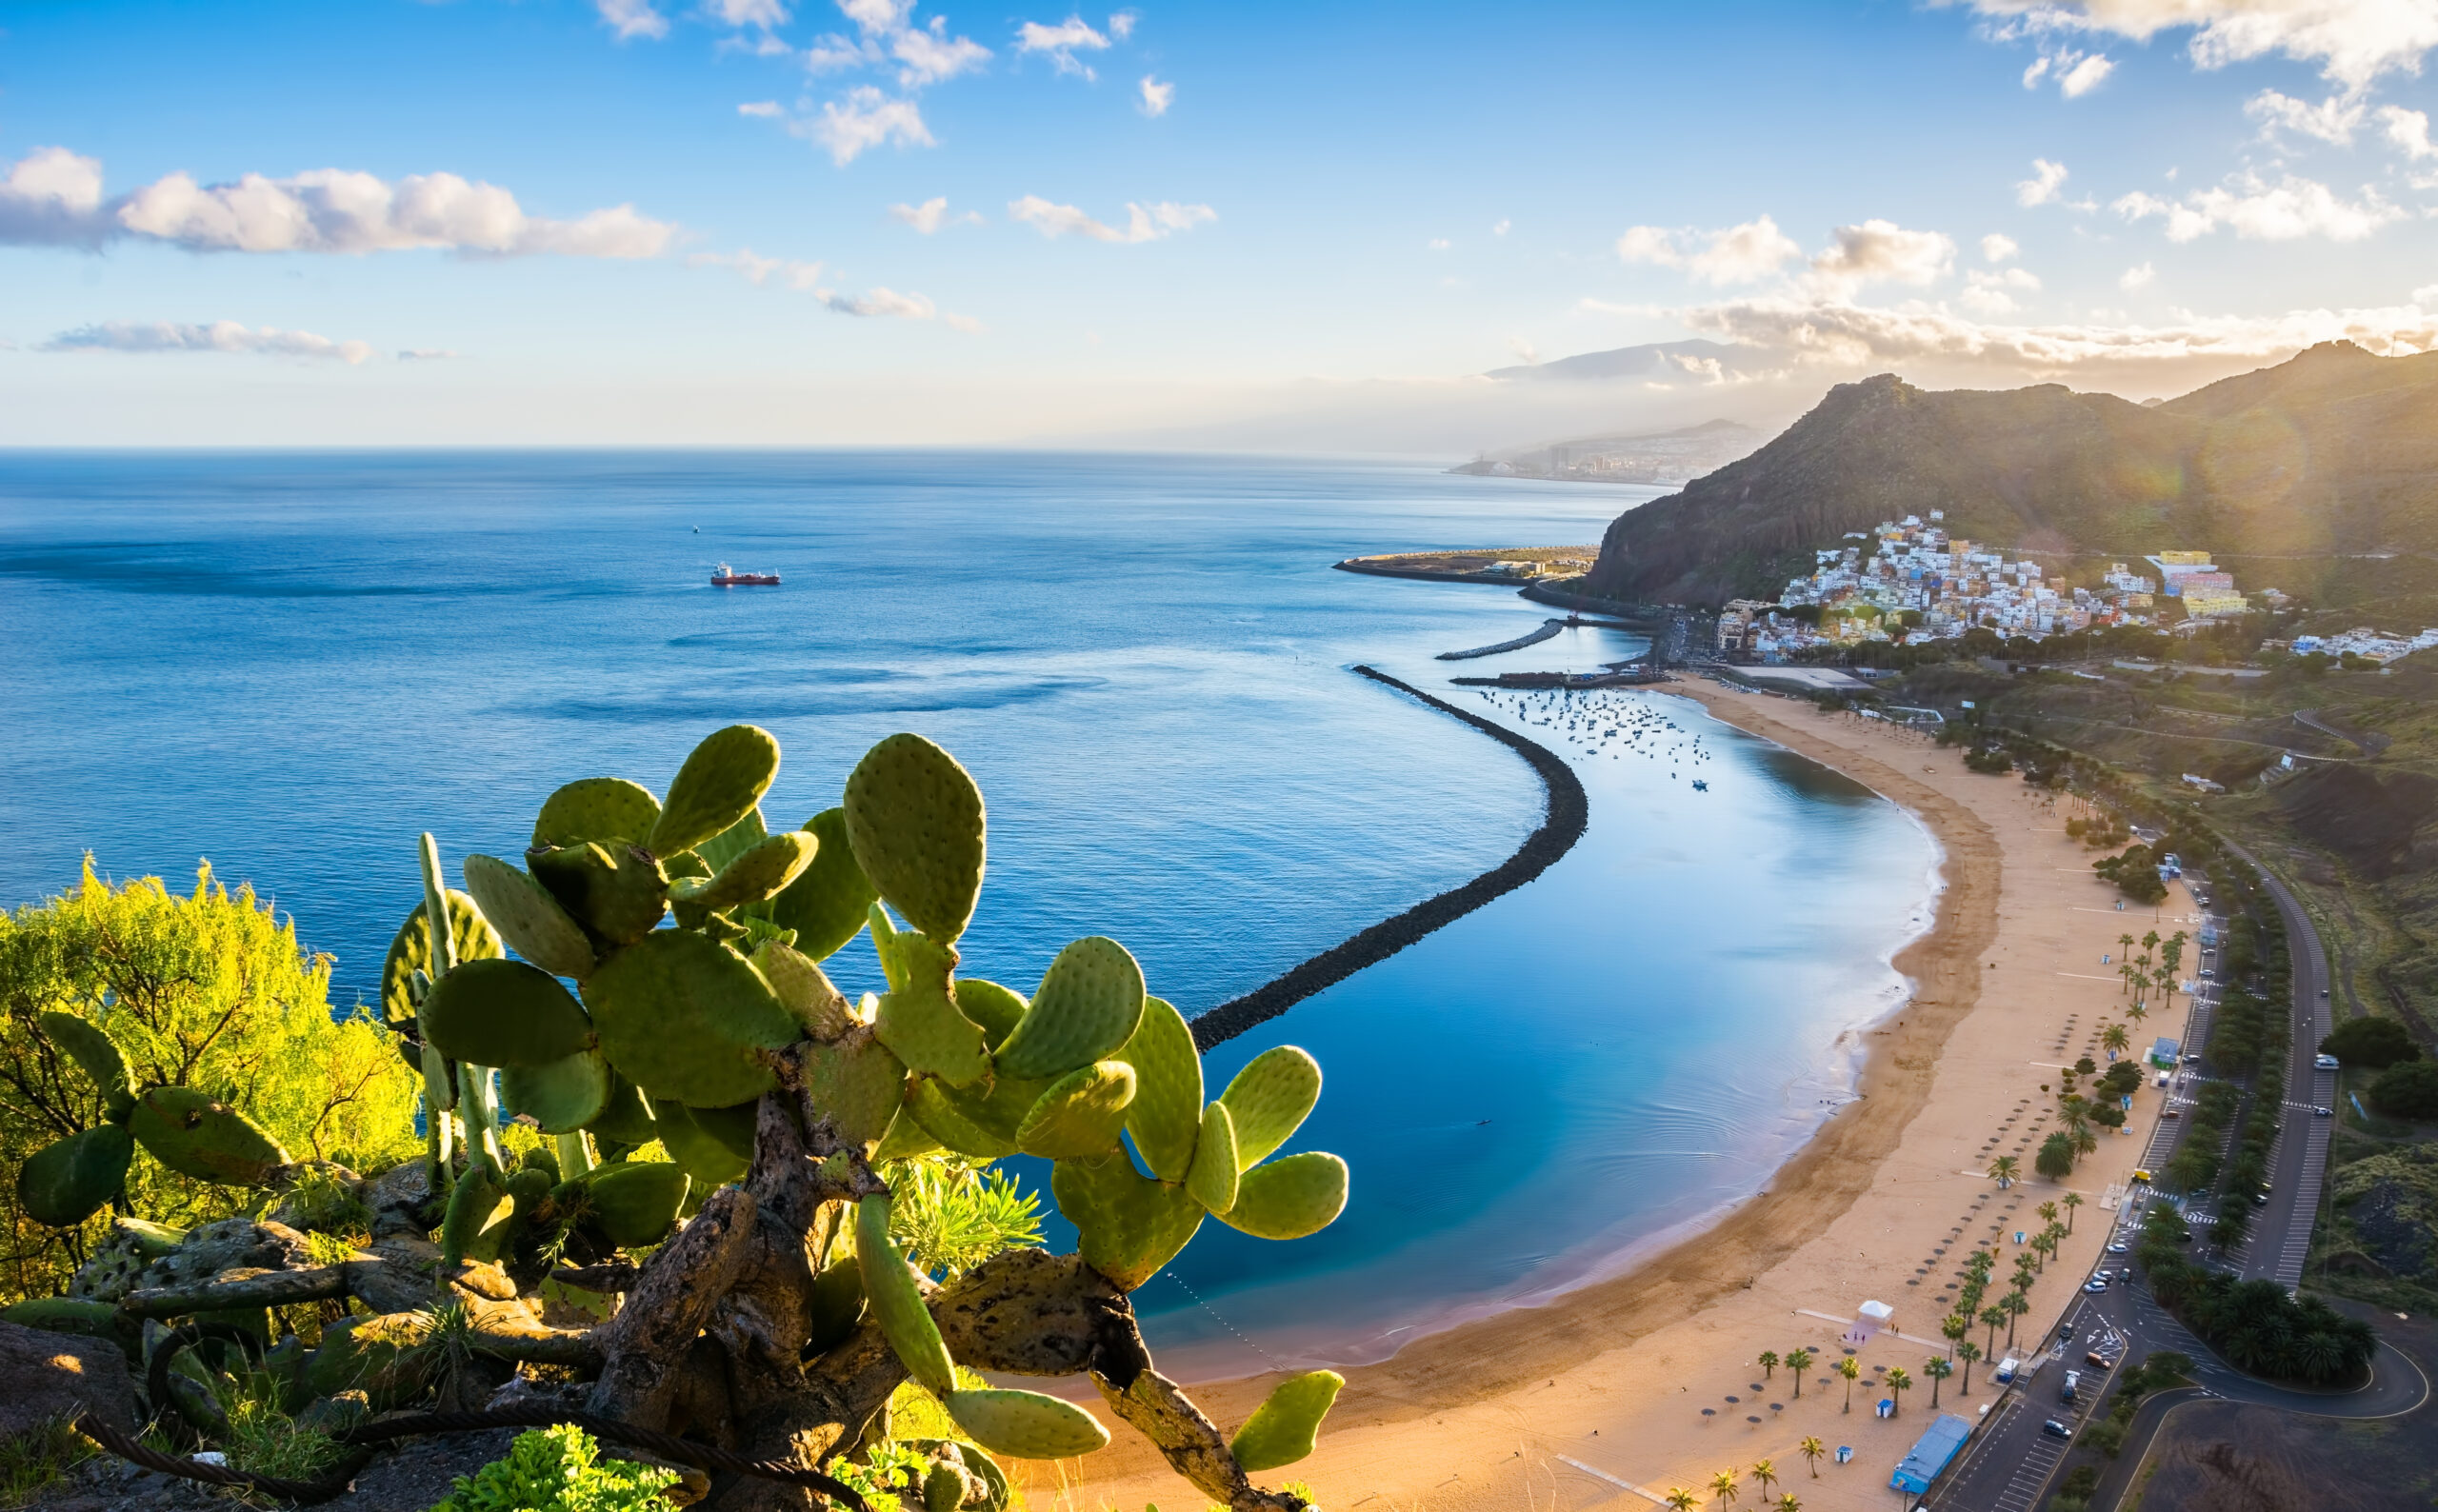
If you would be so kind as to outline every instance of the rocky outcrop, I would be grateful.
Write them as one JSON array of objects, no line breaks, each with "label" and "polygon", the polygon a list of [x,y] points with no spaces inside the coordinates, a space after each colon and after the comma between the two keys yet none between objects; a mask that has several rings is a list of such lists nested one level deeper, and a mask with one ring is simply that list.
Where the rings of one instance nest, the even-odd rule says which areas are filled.
[{"label": "rocky outcrop", "polygon": [[135,1388],[119,1347],[104,1341],[38,1330],[0,1321],[0,1442],[19,1437],[52,1420],[70,1421],[87,1410],[131,1433],[138,1421]]}]

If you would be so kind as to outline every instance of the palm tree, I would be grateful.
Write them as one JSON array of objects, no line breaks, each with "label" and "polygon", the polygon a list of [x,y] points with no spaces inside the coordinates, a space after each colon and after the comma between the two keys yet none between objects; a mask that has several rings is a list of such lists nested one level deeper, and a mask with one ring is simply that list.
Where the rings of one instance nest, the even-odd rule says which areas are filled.
[{"label": "palm tree", "polygon": [[1815,1352],[1809,1348],[1797,1348],[1788,1352],[1784,1362],[1792,1378],[1794,1387],[1793,1396],[1800,1398],[1803,1378],[1815,1361]]},{"label": "palm tree", "polygon": [[1960,1396],[1968,1395],[1970,1364],[1982,1358],[1982,1351],[1968,1341],[1957,1346],[1956,1356],[1963,1365],[1959,1387]]},{"label": "palm tree", "polygon": [[1773,1512],[1801,1512],[1801,1502],[1795,1495],[1789,1492],[1782,1494],[1775,1505]]},{"label": "palm tree", "polygon": [[1988,1328],[1988,1341],[1985,1347],[1985,1354],[1995,1355],[1994,1336],[1996,1327],[2007,1321],[2007,1310],[1995,1303],[1980,1310],[1979,1320]]},{"label": "palm tree", "polygon": [[1812,1478],[1818,1478],[1816,1462],[1827,1451],[1824,1442],[1816,1436],[1806,1436],[1798,1444],[1798,1451],[1807,1459]]},{"label": "palm tree", "polygon": [[2076,1115],[2069,1122],[2069,1134],[2075,1149],[2080,1156],[2095,1153],[2099,1146],[2099,1139],[2090,1126],[2087,1118],[2077,1108]]},{"label": "palm tree", "polygon": [[1696,1493],[1681,1487],[1672,1487],[1665,1499],[1665,1503],[1674,1512],[1692,1512],[1701,1502]]},{"label": "palm tree", "polygon": [[1956,1343],[1967,1337],[1970,1323],[1968,1313],[1950,1314],[1943,1320],[1940,1326],[1942,1335],[1949,1342],[1950,1358]]},{"label": "palm tree", "polygon": [[1911,1386],[1911,1377],[1902,1366],[1890,1368],[1887,1373],[1884,1383],[1891,1395],[1891,1417],[1901,1410],[1901,1394]]},{"label": "palm tree", "polygon": [[1766,1458],[1755,1462],[1749,1474],[1751,1480],[1759,1485],[1761,1498],[1769,1497],[1770,1486],[1778,1478],[1772,1460]]},{"label": "palm tree", "polygon": [[1773,1351],[1764,1351],[1758,1357],[1757,1362],[1763,1369],[1766,1382],[1772,1381],[1774,1369],[1780,1364],[1780,1357]]},{"label": "palm tree", "polygon": [[2147,1011],[2141,1002],[2137,1000],[2126,1008],[2127,1017],[2138,1025],[2145,1016]]},{"label": "palm tree", "polygon": [[2058,1208],[2055,1202],[2048,1201],[2037,1204],[2035,1211],[2046,1222],[2054,1222],[2058,1216]]},{"label": "palm tree", "polygon": [[2103,1046],[2111,1051],[2121,1054],[2128,1048],[2130,1039],[2122,1024],[2110,1024],[2102,1036]]},{"label": "palm tree", "polygon": [[2017,1322],[2030,1310],[2026,1293],[2019,1290],[2008,1293],[2002,1303],[2009,1316],[2008,1327],[2009,1348],[2014,1346]]},{"label": "palm tree", "polygon": [[2084,1204],[2084,1200],[2078,1192],[2068,1191],[2061,1200],[2066,1215],[2067,1231],[2069,1236],[2073,1232],[2074,1210]]},{"label": "palm tree", "polygon": [[2019,1174],[2020,1164],[2018,1157],[2007,1155],[1998,1157],[1990,1163],[1987,1174],[1997,1183],[2001,1191],[2010,1186]]},{"label": "palm tree", "polygon": [[1712,1477],[1709,1487],[1712,1493],[1712,1505],[1736,1502],[1740,1496],[1737,1481],[1737,1472],[1731,1467],[1718,1472]]},{"label": "palm tree", "polygon": [[1939,1399],[1939,1383],[1954,1373],[1954,1367],[1947,1358],[1934,1356],[1927,1360],[1924,1374],[1933,1381],[1933,1395],[1930,1405],[1935,1411]]},{"label": "palm tree", "polygon": [[1839,1361],[1835,1368],[1846,1383],[1846,1396],[1843,1411],[1849,1414],[1852,1388],[1861,1372],[1858,1360],[1850,1355]]}]

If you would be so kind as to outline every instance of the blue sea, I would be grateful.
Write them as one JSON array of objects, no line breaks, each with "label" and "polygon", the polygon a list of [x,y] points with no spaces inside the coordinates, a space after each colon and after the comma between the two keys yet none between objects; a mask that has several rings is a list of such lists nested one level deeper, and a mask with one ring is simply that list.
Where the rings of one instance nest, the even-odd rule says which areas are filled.
[{"label": "blue sea", "polygon": [[[1454,674],[1595,666],[1641,648],[1629,633],[1585,628],[1505,656],[1445,664],[1434,653],[1518,637],[1549,613],[1504,588],[1358,577],[1329,567],[1350,554],[1437,547],[1584,544],[1654,490],[1453,476],[1409,464],[1034,452],[0,453],[1,904],[30,903],[71,886],[87,852],[107,874],[190,880],[199,860],[277,902],[309,947],[332,953],[341,1001],[371,992],[387,940],[418,895],[414,837],[430,828],[447,855],[517,853],[541,797],[573,776],[623,775],[659,790],[701,735],[743,720],[775,731],[786,760],[765,811],[789,826],[831,804],[859,751],[891,730],[922,731],[972,768],[990,806],[990,869],[963,969],[1028,989],[1064,941],[1107,932],[1130,945],[1158,993],[1193,1014],[1505,858],[1541,818],[1540,784],[1511,751],[1347,669],[1364,661],[1518,726],[1576,762],[1591,798],[1588,837],[1542,878],[1211,1054],[1212,1086],[1270,1044],[1301,1044],[1325,1065],[1325,1096],[1295,1146],[1334,1149],[1353,1165],[1351,1204],[1331,1230],[1293,1244],[1252,1241],[1214,1224],[1135,1300],[1169,1371],[1190,1378],[1382,1358],[1418,1332],[1592,1279],[1756,1187],[1849,1088],[1859,1029],[1902,995],[1888,957],[1928,921],[1934,849],[1913,822],[1859,786],[1657,694],[1498,699],[1446,686]],[[785,576],[778,589],[709,587],[719,563]],[[877,978],[860,941],[834,963],[843,985]]]}]

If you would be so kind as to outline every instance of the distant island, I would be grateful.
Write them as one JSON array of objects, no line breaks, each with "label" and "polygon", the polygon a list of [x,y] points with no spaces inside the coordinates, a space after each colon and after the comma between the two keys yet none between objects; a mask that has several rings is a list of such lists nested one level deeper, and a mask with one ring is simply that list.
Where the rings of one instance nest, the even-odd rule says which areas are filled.
[{"label": "distant island", "polygon": [[1753,451],[1766,438],[1762,430],[1720,418],[1693,427],[1663,432],[1586,437],[1489,453],[1449,470],[1459,474],[1604,483],[1679,484],[1713,470]]}]

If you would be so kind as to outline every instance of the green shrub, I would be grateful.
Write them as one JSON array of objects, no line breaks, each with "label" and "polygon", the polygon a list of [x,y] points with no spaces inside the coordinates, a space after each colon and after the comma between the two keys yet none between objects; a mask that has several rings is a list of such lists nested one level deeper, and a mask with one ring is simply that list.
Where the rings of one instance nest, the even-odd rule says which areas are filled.
[{"label": "green shrub", "polygon": [[521,1433],[506,1457],[483,1467],[473,1478],[457,1477],[451,1494],[431,1512],[657,1512],[669,1504],[659,1493],[680,1478],[673,1471],[615,1462],[600,1463],[595,1441],[571,1423]]},{"label": "green shrub", "polygon": [[2348,1068],[2381,1070],[2402,1062],[2421,1059],[2423,1053],[2400,1022],[2387,1018],[2366,1017],[2348,1021],[2324,1039],[2318,1046],[2320,1052],[2336,1056]]},{"label": "green shrub", "polygon": [[2382,1113],[2391,1117],[2414,1120],[2438,1119],[2438,1062],[2409,1061],[2397,1064],[2382,1072],[2370,1089],[2370,1103]]}]

